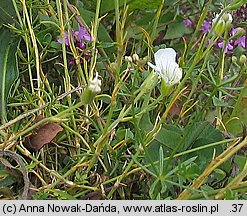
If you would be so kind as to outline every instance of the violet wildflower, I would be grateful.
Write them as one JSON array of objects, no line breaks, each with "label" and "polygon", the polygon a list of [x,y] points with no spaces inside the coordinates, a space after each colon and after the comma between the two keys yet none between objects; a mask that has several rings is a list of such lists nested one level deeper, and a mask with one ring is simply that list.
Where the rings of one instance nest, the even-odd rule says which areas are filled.
[{"label": "violet wildflower", "polygon": [[79,31],[76,31],[75,34],[77,35],[77,39],[80,40],[92,41],[91,40],[91,36],[87,30],[84,26],[80,26]]},{"label": "violet wildflower", "polygon": [[[80,26],[79,30],[78,31],[74,31],[72,28],[72,37],[75,43],[79,48],[84,49],[86,48],[85,41],[91,41],[91,36],[87,30],[84,26]],[[64,35],[65,39],[65,42],[66,46],[69,46],[69,36],[66,32]],[[61,37],[57,39],[58,43],[62,43],[62,39]]]},{"label": "violet wildflower", "polygon": [[[233,38],[237,37],[234,41],[234,45],[243,47],[244,49],[246,46],[246,36],[243,36],[245,33],[244,29],[240,28],[233,28],[231,32],[231,35],[236,37]],[[242,37],[239,37],[240,36]]]},{"label": "violet wildflower", "polygon": [[246,36],[242,36],[244,37],[241,37],[237,39],[234,41],[234,45],[240,46],[244,48],[246,48]]},{"label": "violet wildflower", "polygon": [[[66,46],[69,46],[69,38],[67,33],[64,33],[65,42]],[[58,43],[62,44],[62,38],[60,38],[62,37],[58,38],[57,42],[58,40]]]},{"label": "violet wildflower", "polygon": [[[229,51],[233,50],[234,47],[233,46],[231,43],[232,41],[229,42],[228,41],[224,50],[225,54],[226,53]],[[222,42],[219,42],[218,45],[219,48],[223,48],[224,44],[223,40]]]},{"label": "violet wildflower", "polygon": [[205,19],[202,25],[200,30],[205,33],[206,33],[210,32],[211,26],[211,22],[206,20]]},{"label": "violet wildflower", "polygon": [[91,36],[87,30],[84,26],[82,26],[78,29],[80,30],[75,32],[76,40],[78,43],[79,48],[84,49],[86,48],[84,47],[86,47],[84,42],[87,41],[91,41]]},{"label": "violet wildflower", "polygon": [[235,34],[239,31],[238,30],[237,28],[233,28],[231,32],[231,36],[237,35]]},{"label": "violet wildflower", "polygon": [[186,19],[182,21],[184,22],[183,23],[186,27],[191,28],[192,28],[193,24],[193,23],[190,19]]}]

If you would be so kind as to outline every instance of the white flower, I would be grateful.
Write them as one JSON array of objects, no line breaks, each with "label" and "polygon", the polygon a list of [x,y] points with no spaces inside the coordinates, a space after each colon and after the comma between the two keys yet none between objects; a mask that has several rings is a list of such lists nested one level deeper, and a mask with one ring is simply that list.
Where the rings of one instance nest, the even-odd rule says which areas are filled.
[{"label": "white flower", "polygon": [[179,83],[182,77],[182,70],[176,62],[176,53],[174,49],[170,48],[164,48],[166,49],[161,49],[157,51],[154,55],[155,65],[151,64],[153,63],[148,62],[148,65],[155,70],[158,75],[163,79],[167,86],[171,86],[175,84]]},{"label": "white flower", "polygon": [[98,73],[96,71],[96,76],[92,79],[94,80],[89,81],[89,88],[92,92],[99,93],[101,90],[101,81],[98,77]]}]

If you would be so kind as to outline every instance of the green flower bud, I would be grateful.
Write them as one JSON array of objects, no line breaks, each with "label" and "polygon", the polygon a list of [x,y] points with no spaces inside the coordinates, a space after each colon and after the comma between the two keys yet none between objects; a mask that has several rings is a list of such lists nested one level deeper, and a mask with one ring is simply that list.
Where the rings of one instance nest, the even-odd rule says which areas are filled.
[{"label": "green flower bud", "polygon": [[224,33],[225,29],[225,22],[221,21],[222,22],[218,22],[216,25],[214,30],[216,34],[220,36],[221,35]]},{"label": "green flower bud", "polygon": [[236,56],[232,56],[232,63],[236,64],[237,62],[237,57]]},{"label": "green flower bud", "polygon": [[232,29],[233,26],[231,22],[229,21],[227,21],[226,24],[226,29],[228,32],[231,28]]},{"label": "green flower bud", "polygon": [[243,65],[247,63],[247,59],[246,55],[241,55],[240,58],[240,64],[244,64]]},{"label": "green flower bud", "polygon": [[82,100],[83,103],[84,101],[84,104],[90,104],[94,99],[97,94],[100,93],[101,89],[101,81],[98,77],[98,73],[96,73],[96,75],[94,79],[90,80],[87,87],[83,92],[81,96]]},{"label": "green flower bud", "polygon": [[147,63],[149,61],[149,57],[148,56],[144,56],[146,57],[141,58],[138,63],[140,64],[138,65],[143,65]]},{"label": "green flower bud", "polygon": [[225,22],[229,21],[229,15],[228,14],[224,14],[222,17],[222,18]]},{"label": "green flower bud", "polygon": [[223,16],[218,19],[219,15],[218,13],[215,18],[212,21],[215,26],[214,29],[215,33],[219,36],[223,34],[228,28],[228,30],[232,27],[231,25],[232,21],[232,17],[231,14],[227,13],[223,15]]}]

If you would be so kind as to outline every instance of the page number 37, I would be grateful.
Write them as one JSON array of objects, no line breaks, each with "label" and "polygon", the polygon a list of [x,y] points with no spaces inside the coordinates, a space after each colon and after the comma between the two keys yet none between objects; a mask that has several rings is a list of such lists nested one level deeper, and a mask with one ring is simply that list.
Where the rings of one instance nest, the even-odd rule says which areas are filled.
[{"label": "page number 37", "polygon": [[244,204],[232,204],[232,210],[231,208],[230,212],[241,212],[243,205]]}]

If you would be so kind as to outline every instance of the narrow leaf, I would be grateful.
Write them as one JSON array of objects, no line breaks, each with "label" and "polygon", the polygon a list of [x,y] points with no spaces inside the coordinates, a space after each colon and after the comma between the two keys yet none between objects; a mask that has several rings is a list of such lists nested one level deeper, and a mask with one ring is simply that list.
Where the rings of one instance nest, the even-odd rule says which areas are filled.
[{"label": "narrow leaf", "polygon": [[17,66],[17,60],[16,56],[17,50],[17,46],[18,42],[13,40],[12,36],[11,38],[12,34],[9,30],[5,28],[1,28],[0,31],[0,39],[1,43],[0,56],[0,117],[3,124],[7,119],[6,110],[7,100],[11,87],[17,78],[19,74]]}]

